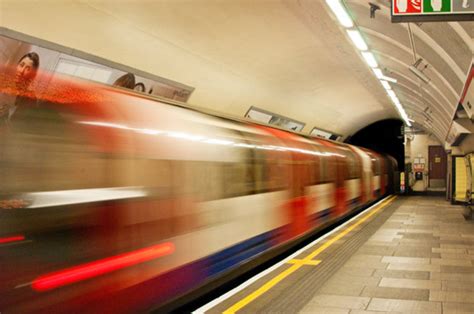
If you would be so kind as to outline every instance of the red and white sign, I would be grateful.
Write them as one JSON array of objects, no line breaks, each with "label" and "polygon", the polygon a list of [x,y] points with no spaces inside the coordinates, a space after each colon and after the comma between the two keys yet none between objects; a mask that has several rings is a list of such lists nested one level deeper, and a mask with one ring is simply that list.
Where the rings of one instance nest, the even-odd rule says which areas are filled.
[{"label": "red and white sign", "polygon": [[394,3],[394,13],[418,13],[418,14],[422,12],[422,5],[421,0],[394,0],[393,5]]},{"label": "red and white sign", "polygon": [[416,171],[423,171],[425,166],[425,164],[421,164],[422,163],[418,164],[413,164],[413,170]]}]

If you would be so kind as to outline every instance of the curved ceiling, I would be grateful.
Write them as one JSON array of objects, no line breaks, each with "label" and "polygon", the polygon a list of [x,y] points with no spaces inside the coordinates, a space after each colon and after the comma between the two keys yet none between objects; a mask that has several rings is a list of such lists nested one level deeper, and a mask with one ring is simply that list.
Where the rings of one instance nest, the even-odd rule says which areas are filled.
[{"label": "curved ceiling", "polygon": [[[472,63],[473,49],[474,23],[470,22],[405,23],[390,23],[390,0],[375,0],[371,2],[378,5],[381,9],[376,11],[375,18],[370,18],[368,1],[359,0],[345,0],[346,5],[353,18],[385,73],[398,80],[397,84],[392,84],[393,88],[411,119],[415,120],[415,125],[433,134],[443,143],[446,137]],[[431,80],[426,84],[408,69],[420,58],[424,59],[418,67]],[[410,31],[413,36],[413,44],[410,40]]]},{"label": "curved ceiling", "polygon": [[[0,25],[4,27],[136,68],[195,87],[189,103],[242,117],[251,105],[307,123],[304,131],[309,132],[314,126],[347,136],[378,120],[398,117],[398,113],[383,88],[326,5],[325,0],[265,1],[238,0],[232,1],[205,0],[161,1],[114,1],[110,0],[32,1],[0,0]],[[399,80],[393,87],[409,116],[420,126],[435,134],[440,141],[444,141],[471,64],[474,31],[472,23],[437,23],[411,24],[417,55],[428,65],[424,72],[432,81],[428,84],[423,83],[407,69],[415,60],[409,38],[407,24],[390,24],[389,0],[371,0],[381,7],[374,20],[369,17],[369,7],[366,0],[345,0],[346,6],[385,74]]]}]

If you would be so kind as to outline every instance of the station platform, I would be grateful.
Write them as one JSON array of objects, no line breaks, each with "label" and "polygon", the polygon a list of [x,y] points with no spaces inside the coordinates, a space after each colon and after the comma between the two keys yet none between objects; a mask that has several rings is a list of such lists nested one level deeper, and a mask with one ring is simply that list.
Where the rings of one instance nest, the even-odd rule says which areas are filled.
[{"label": "station platform", "polygon": [[398,197],[392,196],[380,202],[278,264],[249,280],[233,290],[199,309],[194,313],[267,313],[381,313],[385,312],[416,313],[474,313],[474,222],[464,220],[461,206],[454,206],[440,197],[413,196],[409,197]]}]

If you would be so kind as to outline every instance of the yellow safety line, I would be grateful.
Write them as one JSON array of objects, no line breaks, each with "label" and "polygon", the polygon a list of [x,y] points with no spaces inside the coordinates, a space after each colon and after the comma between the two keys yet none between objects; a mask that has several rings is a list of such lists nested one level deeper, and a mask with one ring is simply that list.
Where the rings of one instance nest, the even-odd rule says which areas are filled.
[{"label": "yellow safety line", "polygon": [[315,260],[297,259],[292,259],[288,261],[287,264],[307,265],[316,266],[320,263],[321,263],[321,260]]},{"label": "yellow safety line", "polygon": [[[222,313],[229,314],[233,314],[247,305],[269,290],[281,281],[304,265],[311,265],[311,260],[337,241],[375,214],[381,209],[395,200],[396,196],[392,196],[377,206],[366,215],[355,223],[340,233],[330,240],[326,242],[317,249],[301,260],[293,260],[298,262],[287,269],[266,283],[258,289],[233,305]],[[317,260],[312,262],[318,262]]]}]

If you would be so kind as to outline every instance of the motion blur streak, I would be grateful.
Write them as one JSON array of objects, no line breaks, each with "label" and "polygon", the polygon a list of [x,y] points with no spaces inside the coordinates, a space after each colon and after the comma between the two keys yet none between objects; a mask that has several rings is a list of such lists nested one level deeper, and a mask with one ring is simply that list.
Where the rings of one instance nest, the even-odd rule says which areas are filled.
[{"label": "motion blur streak", "polygon": [[41,276],[34,280],[32,284],[32,288],[37,291],[46,291],[87,279],[98,276],[130,266],[131,266],[174,253],[175,247],[173,243],[168,242],[131,252],[115,256],[78,266]]},{"label": "motion blur streak", "polygon": [[0,238],[0,244],[4,244],[14,242],[21,241],[25,240],[25,236],[21,235],[15,235],[17,236],[13,236],[2,238]]}]

